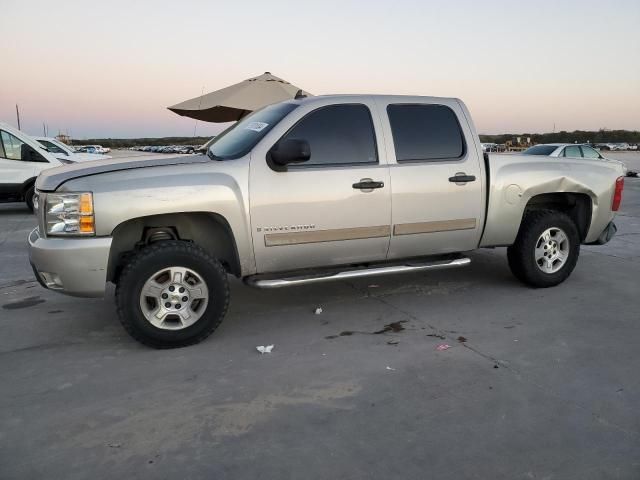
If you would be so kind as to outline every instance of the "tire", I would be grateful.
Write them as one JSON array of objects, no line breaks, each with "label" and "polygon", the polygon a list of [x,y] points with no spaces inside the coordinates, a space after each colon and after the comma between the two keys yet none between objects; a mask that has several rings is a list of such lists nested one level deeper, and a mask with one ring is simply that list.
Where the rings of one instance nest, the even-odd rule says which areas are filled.
[{"label": "tire", "polygon": [[33,185],[27,189],[24,195],[25,201],[27,206],[32,213],[34,210],[34,202],[35,188]]},{"label": "tire", "polygon": [[[579,256],[580,246],[580,237],[575,223],[564,213],[551,210],[534,210],[526,213],[514,244],[507,249],[507,253],[509,266],[514,276],[527,285],[538,288],[545,288],[555,286],[567,279],[575,267]],[[550,231],[552,236],[548,235],[549,241],[545,241],[542,236]],[[567,238],[558,243],[557,239],[562,239],[562,233]]]},{"label": "tire", "polygon": [[[138,342],[154,348],[177,348],[195,344],[204,340],[220,325],[226,313],[230,297],[227,274],[221,263],[197,245],[181,241],[166,241],[153,244],[144,248],[132,258],[120,275],[116,290],[116,301],[119,318],[126,331]],[[146,293],[152,288],[162,293],[146,296],[142,293],[144,287]],[[180,295],[193,295],[181,306]],[[178,293],[178,285],[184,285],[187,293]],[[204,299],[196,300],[197,295],[192,293],[199,290]],[[181,314],[188,315],[193,314],[187,321],[183,321]],[[194,312],[192,308],[199,301],[200,310]],[[158,315],[167,314],[162,320],[158,320],[154,312]],[[165,274],[171,279],[161,284]],[[177,277],[177,271],[187,272]],[[180,278],[183,283],[176,283],[176,278]],[[198,317],[192,324],[187,323]]]}]

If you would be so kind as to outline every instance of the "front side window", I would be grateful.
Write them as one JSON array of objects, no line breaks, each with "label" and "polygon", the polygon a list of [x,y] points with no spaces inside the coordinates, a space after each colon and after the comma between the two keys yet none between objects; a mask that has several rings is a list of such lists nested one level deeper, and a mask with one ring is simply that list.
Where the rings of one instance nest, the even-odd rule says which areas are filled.
[{"label": "front side window", "polygon": [[396,154],[397,162],[424,161],[442,161],[462,158],[465,151],[464,138],[457,117],[451,108],[441,105],[407,104],[391,104],[387,108]]},{"label": "front side window", "polygon": [[564,151],[564,156],[566,157],[577,158],[581,158],[582,156],[579,146],[567,146]]},{"label": "front side window", "polygon": [[265,107],[253,113],[241,120],[223,134],[217,136],[209,147],[208,154],[213,160],[225,160],[238,158],[248,153],[273,127],[298,106],[296,103],[280,103]]},{"label": "front side window", "polygon": [[23,142],[13,135],[5,131],[0,131],[0,139],[2,143],[4,151],[0,153],[2,153],[4,158],[15,160],[21,160]]},{"label": "front side window", "polygon": [[284,135],[281,141],[291,139],[304,140],[309,143],[311,155],[310,159],[296,168],[312,165],[329,165],[366,164],[377,163],[377,150],[373,123],[369,109],[363,104],[341,104],[322,107],[309,113]]},{"label": "front side window", "polygon": [[600,158],[600,154],[594,149],[590,147],[586,146],[582,146],[581,149],[582,149],[582,153],[585,158],[598,159]]}]

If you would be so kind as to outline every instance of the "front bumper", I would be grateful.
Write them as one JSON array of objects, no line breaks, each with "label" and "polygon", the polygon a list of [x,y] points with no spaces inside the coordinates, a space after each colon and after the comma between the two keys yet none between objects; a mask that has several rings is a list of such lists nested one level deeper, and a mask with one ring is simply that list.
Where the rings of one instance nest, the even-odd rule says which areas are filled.
[{"label": "front bumper", "polygon": [[42,238],[37,227],[29,235],[29,258],[37,279],[44,287],[69,295],[85,297],[104,297],[106,286],[106,274],[112,237],[90,238]]}]

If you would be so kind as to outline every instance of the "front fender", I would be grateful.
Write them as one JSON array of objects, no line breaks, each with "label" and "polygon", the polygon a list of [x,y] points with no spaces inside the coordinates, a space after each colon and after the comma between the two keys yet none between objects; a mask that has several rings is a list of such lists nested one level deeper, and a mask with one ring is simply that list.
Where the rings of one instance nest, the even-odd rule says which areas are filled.
[{"label": "front fender", "polygon": [[166,214],[205,212],[220,215],[227,221],[235,239],[242,275],[255,274],[255,264],[249,226],[248,183],[246,169],[241,161],[233,161],[223,167],[219,164],[206,164],[159,167],[107,173],[70,181],[64,184],[61,190],[70,191],[89,191],[93,192],[97,236],[111,236],[115,228],[126,221],[141,217]]}]

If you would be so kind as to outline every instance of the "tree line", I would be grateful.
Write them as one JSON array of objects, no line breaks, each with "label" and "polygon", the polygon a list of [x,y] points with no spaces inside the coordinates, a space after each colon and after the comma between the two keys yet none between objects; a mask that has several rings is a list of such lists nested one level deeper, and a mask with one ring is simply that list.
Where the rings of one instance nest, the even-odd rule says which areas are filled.
[{"label": "tree line", "polygon": [[104,147],[115,148],[126,148],[140,146],[156,146],[179,145],[191,145],[196,146],[204,144],[212,138],[210,137],[161,137],[157,138],[145,138],[115,139],[111,138],[75,140],[71,143],[75,146],[88,145],[100,145]]},{"label": "tree line", "polygon": [[602,129],[597,131],[586,131],[578,130],[570,132],[564,131],[549,133],[524,133],[514,134],[480,135],[480,138],[483,143],[493,143],[502,144],[517,137],[525,138],[530,137],[532,143],[536,144],[545,143],[592,143],[596,144],[601,143],[619,143],[640,144],[640,131],[618,130],[610,130]]},{"label": "tree line", "polygon": [[[511,133],[491,135],[480,134],[481,142],[502,144],[517,137],[525,138],[530,137],[533,144],[546,143],[619,143],[640,144],[640,131],[618,130],[610,130],[603,129],[596,131],[586,131],[578,130],[571,132],[564,131],[549,133]],[[211,137],[162,137],[158,138],[142,138],[120,139],[107,138],[97,139],[74,140],[73,145],[88,145],[97,144],[111,148],[126,148],[138,146],[185,145],[201,145],[209,141]]]}]

